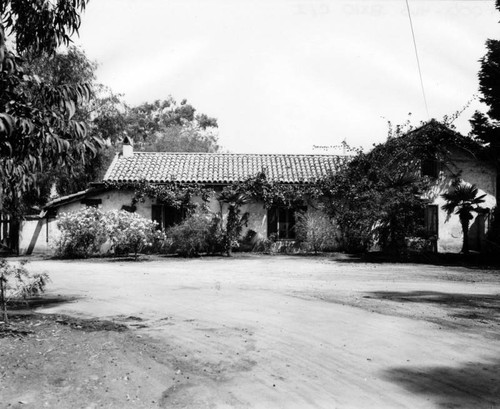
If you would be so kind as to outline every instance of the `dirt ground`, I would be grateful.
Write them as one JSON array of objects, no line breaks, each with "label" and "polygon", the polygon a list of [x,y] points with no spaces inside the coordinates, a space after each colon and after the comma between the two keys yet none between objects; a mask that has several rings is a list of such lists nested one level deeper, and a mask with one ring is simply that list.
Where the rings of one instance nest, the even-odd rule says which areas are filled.
[{"label": "dirt ground", "polygon": [[0,408],[423,408],[500,408],[500,271],[410,264],[366,263],[346,258],[241,255],[231,259],[214,257],[191,260],[151,257],[138,262],[120,260],[61,261],[35,260],[28,265],[32,271],[48,271],[52,280],[45,298],[34,315],[14,315],[15,327],[26,330],[28,334],[0,337]]}]

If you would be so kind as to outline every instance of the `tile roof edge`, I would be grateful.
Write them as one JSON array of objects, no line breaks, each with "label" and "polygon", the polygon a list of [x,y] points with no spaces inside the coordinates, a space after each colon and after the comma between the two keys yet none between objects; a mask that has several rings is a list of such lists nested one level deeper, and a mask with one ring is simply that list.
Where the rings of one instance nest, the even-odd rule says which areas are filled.
[{"label": "tile roof edge", "polygon": [[70,200],[79,198],[80,197],[84,196],[88,193],[89,193],[90,189],[86,189],[81,191],[80,191],[67,195],[58,197],[46,203],[43,207],[44,208],[48,208],[59,204],[60,203]]},{"label": "tile roof edge", "polygon": [[[239,156],[304,156],[335,157],[350,157],[353,155],[327,154],[321,154],[323,153],[314,154],[306,153],[308,154],[296,153],[222,153],[214,152],[216,153],[206,152],[154,152],[138,151],[134,151],[134,155],[139,154],[150,154],[173,155],[195,155],[212,156],[216,155]],[[119,156],[119,154],[116,155]]]},{"label": "tile roof edge", "polygon": [[119,153],[116,153],[114,158],[113,159],[106,172],[102,179],[103,181],[107,180],[110,176],[114,167],[117,162],[120,155]]}]

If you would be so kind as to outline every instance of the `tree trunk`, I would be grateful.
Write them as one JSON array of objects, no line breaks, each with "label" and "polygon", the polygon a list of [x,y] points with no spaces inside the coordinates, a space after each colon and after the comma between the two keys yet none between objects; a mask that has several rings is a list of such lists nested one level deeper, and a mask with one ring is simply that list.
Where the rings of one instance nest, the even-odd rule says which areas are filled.
[{"label": "tree trunk", "polygon": [[4,325],[7,325],[9,321],[8,320],[7,310],[6,299],[6,293],[5,295],[6,289],[4,283],[5,279],[3,274],[1,275],[0,276],[0,300],[3,316]]},{"label": "tree trunk", "polygon": [[470,215],[468,214],[464,215],[460,215],[460,220],[462,228],[463,236],[463,244],[461,252],[464,254],[468,254],[469,252],[468,233],[469,231]]}]

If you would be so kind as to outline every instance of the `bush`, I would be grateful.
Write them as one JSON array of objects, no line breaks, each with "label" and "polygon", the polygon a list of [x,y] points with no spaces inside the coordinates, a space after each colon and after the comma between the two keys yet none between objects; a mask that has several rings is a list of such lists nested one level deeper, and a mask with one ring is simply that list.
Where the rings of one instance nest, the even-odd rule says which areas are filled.
[{"label": "bush", "polygon": [[10,263],[4,259],[0,259],[0,306],[2,310],[4,324],[8,323],[7,307],[10,301],[14,300],[23,299],[36,295],[44,291],[46,284],[49,280],[47,273],[42,273],[30,274],[24,266],[25,261],[18,264]]},{"label": "bush", "polygon": [[219,219],[207,213],[201,212],[195,212],[179,224],[172,227],[167,230],[166,235],[172,242],[170,250],[183,256],[190,257],[196,256],[202,253],[213,252],[218,251],[222,240],[219,228]]},{"label": "bush", "polygon": [[429,252],[433,252],[436,245],[436,239],[419,237],[405,237],[406,251],[409,252],[418,253]]},{"label": "bush", "polygon": [[101,253],[101,248],[107,241],[110,245],[110,250],[117,254],[124,254],[133,253],[136,260],[138,254],[146,250],[158,250],[165,244],[165,235],[156,229],[156,222],[151,221],[137,214],[124,211],[103,212],[96,208],[89,207],[76,212],[62,214],[57,223],[61,236],[55,241],[56,255],[69,258],[84,258]]},{"label": "bush", "polygon": [[256,252],[261,252],[268,251],[270,246],[270,241],[255,231],[251,229],[249,229],[241,240],[239,244],[238,251],[247,252],[251,251]]},{"label": "bush", "polygon": [[61,233],[61,236],[55,242],[56,255],[61,257],[76,258],[85,258],[100,251],[101,246],[105,243],[108,237],[105,222],[105,217],[103,212],[96,208],[88,207],[77,212],[67,213],[61,214],[57,222],[57,226]]},{"label": "bush", "polygon": [[333,221],[326,214],[319,212],[307,212],[305,213],[298,213],[296,225],[295,227],[298,240],[306,251],[312,251],[316,253],[323,251],[334,250],[338,245],[337,230]]},{"label": "bush", "polygon": [[154,249],[158,250],[165,241],[165,237],[163,233],[157,230],[157,223],[149,220],[137,214],[122,210],[118,211],[112,211],[105,214],[105,222],[108,236],[111,243],[111,249],[116,254],[124,254],[133,253],[136,260],[138,254],[148,249]]},{"label": "bush", "polygon": [[207,241],[207,253],[212,254],[217,254],[221,253],[225,250],[226,236],[221,226],[222,224],[220,217],[216,215],[207,216],[210,220],[210,226],[208,230]]}]

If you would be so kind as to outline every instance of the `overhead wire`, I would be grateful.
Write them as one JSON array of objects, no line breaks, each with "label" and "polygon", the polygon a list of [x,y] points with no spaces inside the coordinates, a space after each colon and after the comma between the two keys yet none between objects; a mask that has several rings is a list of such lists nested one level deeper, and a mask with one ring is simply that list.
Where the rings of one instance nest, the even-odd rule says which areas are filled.
[{"label": "overhead wire", "polygon": [[417,47],[415,34],[409,5],[409,0],[405,0],[407,8],[410,25],[413,40],[414,48],[417,64],[418,71],[420,80],[421,89],[427,116],[429,119],[429,113],[427,101],[425,91],[423,79]]}]

